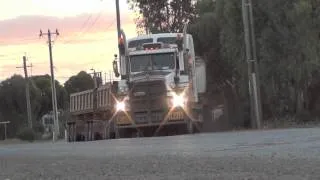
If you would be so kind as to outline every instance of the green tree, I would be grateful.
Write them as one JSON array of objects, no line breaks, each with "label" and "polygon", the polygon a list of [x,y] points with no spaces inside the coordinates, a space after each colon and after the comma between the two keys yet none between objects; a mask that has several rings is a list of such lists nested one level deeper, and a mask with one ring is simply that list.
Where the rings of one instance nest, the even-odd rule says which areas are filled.
[{"label": "green tree", "polygon": [[[31,80],[32,85],[36,90],[36,94],[32,95],[35,100],[37,97],[37,101],[34,102],[36,103],[32,105],[34,110],[35,117],[36,119],[40,119],[43,115],[51,111],[52,111],[52,98],[51,81],[51,77],[48,75],[43,75],[39,76],[36,76],[32,77],[32,82]],[[58,109],[65,109],[67,106],[67,99],[68,101],[67,93],[64,87],[57,81],[55,81],[56,92],[57,98],[57,105]]]},{"label": "green tree", "polygon": [[[12,122],[8,125],[8,137],[12,137],[16,136],[17,131],[23,127],[27,127],[27,115],[26,106],[25,85],[25,81],[23,77],[19,75],[13,75],[12,77],[5,80],[0,83],[0,107],[1,115],[0,119],[4,121],[8,121]],[[31,93],[34,93],[34,89],[32,87],[31,89]]]},{"label": "green tree", "polygon": [[81,71],[76,75],[69,78],[64,84],[64,86],[66,90],[68,93],[69,94],[77,92],[85,91],[86,90],[95,88],[94,87],[94,83],[93,78],[89,75],[91,74],[86,73],[85,71]]},{"label": "green tree", "polygon": [[161,32],[182,32],[184,23],[188,22],[192,22],[195,16],[194,8],[194,4],[193,0],[176,0],[172,1],[168,0],[128,0],[131,9],[140,14],[141,15],[137,17],[136,22],[137,28],[139,33],[144,32],[156,33]]},{"label": "green tree", "polygon": [[[18,75],[13,75],[13,76],[0,83],[0,120],[11,121],[11,122],[8,126],[8,137],[12,137],[16,136],[19,131],[27,126],[27,116],[25,86],[26,81],[22,76]],[[41,131],[41,125],[40,118],[45,114],[52,110],[51,85],[50,76],[45,75],[43,76],[34,76],[29,79],[30,87],[30,93],[32,116],[33,123],[35,130]],[[57,98],[58,102],[58,108],[61,109],[65,108],[64,106],[67,97],[66,92],[62,86],[56,81]]]},{"label": "green tree", "polygon": [[312,8],[310,0],[302,0],[288,1],[280,0],[276,2],[268,1],[264,0],[255,5],[257,13],[261,15],[256,18],[256,22],[262,22],[258,27],[257,36],[260,64],[262,71],[261,77],[265,91],[270,100],[269,104],[272,108],[273,114],[283,115],[285,113],[295,114],[308,109],[307,104],[308,104],[307,93],[310,82],[312,79],[311,74],[319,68],[318,33],[319,25],[315,19],[314,13],[318,10]]},{"label": "green tree", "polygon": [[[286,0],[272,1],[265,0],[261,1],[253,1],[254,18],[258,60],[259,61],[263,108],[266,119],[271,116],[278,117],[290,114],[295,114],[309,109],[309,104],[313,107],[316,102],[312,97],[308,97],[311,82],[315,82],[315,73],[319,71],[319,34],[320,2],[312,0],[304,0],[284,1]],[[218,88],[226,84],[231,84],[237,90],[244,101],[248,101],[247,65],[245,56],[243,27],[241,1],[235,0],[231,0],[227,1],[221,0],[212,1],[208,0],[202,0],[197,2],[196,6],[197,18],[189,29],[194,38],[196,53],[204,57],[207,61],[207,65],[210,70],[208,75],[208,89]]]}]

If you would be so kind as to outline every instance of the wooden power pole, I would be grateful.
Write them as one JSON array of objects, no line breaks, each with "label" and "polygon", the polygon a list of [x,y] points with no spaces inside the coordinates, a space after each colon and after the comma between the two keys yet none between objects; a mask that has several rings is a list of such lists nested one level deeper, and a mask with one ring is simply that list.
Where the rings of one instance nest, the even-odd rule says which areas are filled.
[{"label": "wooden power pole", "polygon": [[27,68],[30,67],[32,67],[32,64],[31,66],[27,66],[26,63],[27,60],[26,56],[23,56],[23,67],[16,67],[18,68],[22,68],[24,69],[25,81],[26,100],[27,108],[27,112],[28,124],[29,128],[33,128],[32,115],[31,107],[30,94],[30,85],[29,81],[28,72]]},{"label": "wooden power pole", "polygon": [[[120,19],[121,21],[120,14],[119,0],[115,0],[116,6],[116,11],[117,27],[117,40],[119,40],[121,36],[121,26]],[[119,49],[119,57],[120,55],[120,47]],[[120,64],[120,68],[121,66],[121,62],[119,62]]]},{"label": "wooden power pole", "polygon": [[252,5],[252,4],[251,0],[242,0],[242,6],[243,20],[245,36],[246,52],[248,67],[249,90],[250,101],[251,111],[251,123],[255,128],[260,129],[261,127],[262,116],[262,112],[260,96],[260,90],[259,71],[256,52],[256,49],[253,18]]},{"label": "wooden power pole", "polygon": [[44,36],[42,35],[47,35],[48,39],[49,54],[50,62],[51,79],[52,97],[53,114],[54,124],[54,130],[53,141],[55,141],[57,140],[60,133],[59,128],[58,112],[57,105],[57,101],[55,83],[55,78],[53,66],[52,49],[52,42],[51,38],[54,34],[58,36],[59,34],[58,30],[55,31],[57,32],[52,33],[49,29],[47,33],[42,33],[41,29],[40,31],[40,37]]}]

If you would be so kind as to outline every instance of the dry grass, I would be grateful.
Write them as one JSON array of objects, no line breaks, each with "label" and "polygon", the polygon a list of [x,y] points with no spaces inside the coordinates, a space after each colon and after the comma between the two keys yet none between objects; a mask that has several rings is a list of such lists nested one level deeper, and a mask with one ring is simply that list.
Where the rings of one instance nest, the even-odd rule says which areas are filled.
[{"label": "dry grass", "polygon": [[20,144],[24,144],[35,143],[48,142],[52,140],[36,140],[32,142],[19,140],[20,139],[9,139],[5,140],[0,140],[0,146],[9,145]]},{"label": "dry grass", "polygon": [[20,139],[9,139],[5,140],[0,140],[0,145],[4,145],[17,144],[22,144],[27,143],[29,142],[18,140]]},{"label": "dry grass", "polygon": [[301,121],[296,118],[292,117],[285,117],[287,118],[282,118],[269,120],[264,122],[263,125],[263,129],[275,129],[292,128],[305,128],[316,127],[320,127],[320,121],[319,119],[315,119],[310,121],[304,121],[306,122]]}]

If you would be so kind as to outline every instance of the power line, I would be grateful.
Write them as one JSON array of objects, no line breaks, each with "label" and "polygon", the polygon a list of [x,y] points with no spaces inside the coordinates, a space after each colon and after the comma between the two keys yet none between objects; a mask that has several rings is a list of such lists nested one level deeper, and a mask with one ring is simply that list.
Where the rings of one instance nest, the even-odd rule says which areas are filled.
[{"label": "power line", "polygon": [[[17,52],[13,53],[9,53],[3,54],[4,53],[0,54],[0,61],[15,61],[21,59],[19,58],[27,53],[24,52]],[[33,56],[28,56],[28,59],[33,58]],[[3,64],[2,62],[1,64]]]},{"label": "power line", "polygon": [[89,32],[90,29],[91,31],[92,27],[94,27],[96,25],[97,21],[101,18],[102,12],[101,10],[99,13],[91,25],[92,26],[88,26],[90,27],[84,32]]},{"label": "power line", "polygon": [[[92,29],[92,26],[93,28],[101,17],[103,13],[103,10],[101,10],[97,15],[93,22],[92,24],[91,22],[91,26],[87,26],[88,22],[89,22],[93,15],[93,14],[92,12],[82,25],[79,32],[74,36],[70,36],[73,38],[77,38]],[[61,42],[65,44],[75,41],[71,39],[71,40],[63,41]],[[106,30],[110,28],[113,24],[115,22],[111,22],[106,29]]]},{"label": "power line", "polygon": [[6,45],[9,44],[19,44],[19,45],[23,43],[33,43],[37,41],[38,39],[35,37],[31,37],[29,38],[19,38],[11,39],[8,41],[0,41],[0,46]]},{"label": "power line", "polygon": [[[101,10],[98,14],[97,16],[89,28],[88,28],[86,29],[86,28],[86,27],[88,23],[92,17],[93,14],[91,13],[87,19],[85,21],[81,27],[80,30],[77,34],[78,35],[73,36],[73,38],[77,38],[81,35],[86,32],[93,27],[100,18],[103,11]],[[74,40],[70,40],[62,42],[66,44],[67,43],[73,42],[72,41]],[[85,30],[83,31],[84,28]]]},{"label": "power line", "polygon": [[10,57],[15,56],[16,57],[20,56],[24,54],[24,52],[18,52],[20,53],[16,52],[15,52],[13,53],[7,53],[3,54],[3,53],[0,54],[0,58]]},{"label": "power line", "polygon": [[[75,36],[74,34],[73,37],[78,37],[79,35],[79,33],[80,35],[82,31],[85,27],[91,18],[93,14],[91,13],[88,17],[84,22],[81,27],[79,32],[77,32]],[[68,43],[70,40],[69,41],[65,41],[64,43]],[[63,40],[66,38],[62,38],[62,43],[63,41]]]},{"label": "power line", "polygon": [[89,21],[91,19],[93,14],[91,13],[86,20],[82,25],[80,29],[86,28],[85,27]]}]

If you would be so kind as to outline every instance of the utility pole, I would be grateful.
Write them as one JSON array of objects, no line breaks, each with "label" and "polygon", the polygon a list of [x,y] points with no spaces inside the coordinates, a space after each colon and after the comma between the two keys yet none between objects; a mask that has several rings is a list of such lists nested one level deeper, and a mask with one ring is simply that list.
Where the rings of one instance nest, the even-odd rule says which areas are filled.
[{"label": "utility pole", "polygon": [[[117,38],[118,36],[117,40],[119,41],[121,37],[121,20],[120,13],[119,0],[115,0],[116,6],[116,11],[117,27]],[[122,60],[121,58],[123,58],[121,55],[120,47],[120,43],[118,41],[118,49],[119,57],[120,73],[121,79],[125,79],[125,77],[121,74]]]},{"label": "utility pole", "polygon": [[[109,81],[110,85],[112,81],[112,72],[110,69],[108,73],[106,71],[104,74],[105,78],[104,76],[105,82],[106,85]],[[107,78],[107,73],[109,76],[109,78]],[[108,81],[108,79],[109,79],[109,80]]]},{"label": "utility pole", "polygon": [[[120,39],[121,35],[121,27],[120,20],[121,22],[120,11],[119,4],[119,0],[115,0],[116,6],[116,11],[117,25],[117,34],[118,40]],[[120,49],[119,51],[119,56],[120,54]]]},{"label": "utility pole", "polygon": [[6,122],[0,121],[0,125],[4,124],[4,140],[8,139],[7,138],[7,124],[11,123],[9,122],[11,121],[4,121]]},{"label": "utility pole", "polygon": [[93,74],[94,87],[93,92],[93,119],[87,121],[87,140],[92,140],[93,138],[92,133],[93,123],[97,118],[97,97],[97,92],[98,88],[102,85],[99,83],[98,82],[98,78],[100,78],[102,80],[101,72],[96,72],[93,68],[89,70],[91,70],[94,72],[89,74]]},{"label": "utility pole", "polygon": [[26,94],[27,111],[28,124],[29,128],[32,128],[33,127],[32,118],[31,104],[30,97],[30,85],[29,80],[27,67],[32,67],[32,65],[28,66],[26,64],[27,59],[26,56],[23,56],[23,67],[16,67],[19,68],[23,68],[24,70],[25,78],[25,82],[26,90],[25,88]]},{"label": "utility pole", "polygon": [[57,99],[56,94],[55,81],[53,65],[52,50],[52,43],[51,36],[54,34],[58,36],[59,34],[58,30],[56,28],[56,32],[52,33],[49,29],[47,33],[42,33],[42,30],[40,30],[40,37],[44,36],[42,35],[47,35],[48,39],[49,53],[50,63],[51,79],[52,97],[53,115],[54,120],[53,141],[55,142],[57,140],[60,133],[59,130],[58,109],[57,111]]},{"label": "utility pole", "polygon": [[105,71],[104,76],[105,84],[107,84],[107,73]]},{"label": "utility pole", "polygon": [[30,75],[32,78],[32,71],[33,69],[32,68],[33,66],[31,62]]},{"label": "utility pole", "polygon": [[93,71],[93,78],[94,84],[94,88],[97,88],[98,85],[97,80],[97,75],[96,77],[97,71],[96,73],[95,69],[91,68],[93,69],[89,69]]},{"label": "utility pole", "polygon": [[248,67],[249,90],[250,101],[251,111],[251,118],[252,124],[255,128],[260,129],[261,127],[262,116],[262,112],[260,94],[260,90],[259,71],[256,52],[256,46],[254,30],[253,13],[252,8],[252,4],[251,0],[242,0],[242,6],[243,20],[245,36],[246,52]]}]

